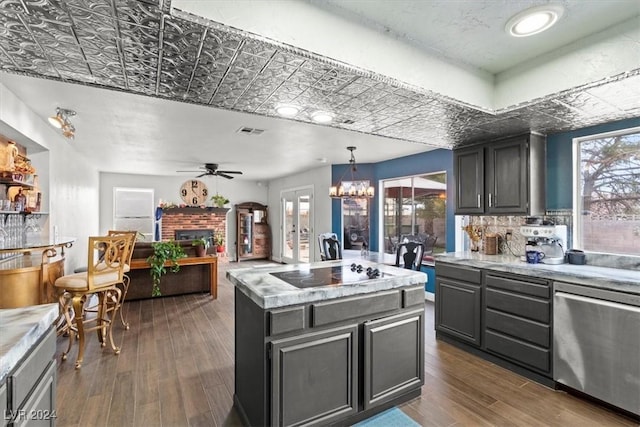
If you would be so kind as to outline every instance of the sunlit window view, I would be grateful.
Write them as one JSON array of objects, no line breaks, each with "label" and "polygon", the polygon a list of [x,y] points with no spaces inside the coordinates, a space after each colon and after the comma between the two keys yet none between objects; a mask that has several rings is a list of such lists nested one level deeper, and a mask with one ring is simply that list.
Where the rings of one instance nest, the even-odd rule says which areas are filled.
[{"label": "sunlit window view", "polygon": [[605,136],[580,141],[578,148],[579,179],[577,192],[580,196],[577,201],[576,214],[576,229],[577,247],[589,251],[633,255],[640,255],[640,132],[636,129],[630,132],[610,134]]},{"label": "sunlit window view", "polygon": [[422,242],[425,247],[424,257],[429,257],[436,253],[445,251],[446,231],[445,221],[446,217],[446,172],[430,174],[383,181],[384,197],[384,253],[395,254],[397,244],[404,241],[415,241]]}]

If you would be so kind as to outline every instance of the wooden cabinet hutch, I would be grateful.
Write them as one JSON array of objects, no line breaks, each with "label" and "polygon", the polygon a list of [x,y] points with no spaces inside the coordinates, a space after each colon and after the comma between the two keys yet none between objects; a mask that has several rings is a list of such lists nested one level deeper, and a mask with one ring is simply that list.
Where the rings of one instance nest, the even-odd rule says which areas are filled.
[{"label": "wooden cabinet hutch", "polygon": [[271,234],[268,219],[268,210],[267,206],[254,202],[248,202],[235,205],[236,211],[236,260],[238,261],[253,259],[268,259],[271,255]]}]

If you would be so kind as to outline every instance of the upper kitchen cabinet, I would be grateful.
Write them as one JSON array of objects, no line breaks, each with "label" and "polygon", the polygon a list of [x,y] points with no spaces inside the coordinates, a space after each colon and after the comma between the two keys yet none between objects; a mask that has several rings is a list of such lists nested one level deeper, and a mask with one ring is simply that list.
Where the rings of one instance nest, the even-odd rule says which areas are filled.
[{"label": "upper kitchen cabinet", "polygon": [[506,139],[492,141],[478,145],[454,150],[454,171],[456,198],[456,214],[461,215],[487,214],[492,215],[536,215],[543,214],[545,210],[545,149],[546,141],[544,137],[536,134],[526,134]]}]

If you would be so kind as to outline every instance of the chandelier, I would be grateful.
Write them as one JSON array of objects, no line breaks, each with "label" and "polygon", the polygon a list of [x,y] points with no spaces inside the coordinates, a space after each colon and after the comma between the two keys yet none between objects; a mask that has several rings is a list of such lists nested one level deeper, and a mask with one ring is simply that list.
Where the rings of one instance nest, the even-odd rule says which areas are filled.
[{"label": "chandelier", "polygon": [[[351,152],[348,169],[343,174],[339,182],[330,188],[329,195],[333,198],[370,198],[374,197],[374,187],[370,185],[369,180],[356,180],[355,173],[357,170],[356,161],[353,152],[357,148],[353,146],[350,146],[346,148]],[[351,181],[345,181],[344,177],[349,169],[351,173]]]},{"label": "chandelier", "polygon": [[52,116],[48,118],[49,123],[54,127],[61,130],[63,136],[69,139],[74,139],[75,135],[75,129],[74,125],[70,122],[69,118],[76,115],[75,111],[58,107],[56,110],[56,115]]}]

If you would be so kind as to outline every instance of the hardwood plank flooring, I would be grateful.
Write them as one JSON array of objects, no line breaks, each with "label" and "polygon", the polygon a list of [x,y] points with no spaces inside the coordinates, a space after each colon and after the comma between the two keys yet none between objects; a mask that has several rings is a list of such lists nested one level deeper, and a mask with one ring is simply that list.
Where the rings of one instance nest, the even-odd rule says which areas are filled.
[{"label": "hardwood plank flooring", "polygon": [[[71,352],[67,361],[60,363],[60,355],[67,345],[67,338],[59,336],[57,345],[58,371],[57,403],[59,427],[76,426],[241,426],[239,416],[233,408],[234,348],[233,287],[224,275],[228,269],[258,265],[265,262],[256,261],[239,263],[220,262],[219,267],[219,291],[217,301],[205,293],[127,302],[122,306],[131,329],[127,331],[118,323],[114,328],[114,339],[121,348],[121,355],[115,356],[109,347],[101,348],[94,333],[87,337],[84,365],[79,371],[74,369],[77,345]],[[432,303],[426,302],[425,381],[421,396],[401,406],[403,411],[423,426],[637,426],[637,422],[604,407],[566,393],[550,389],[435,339]]]}]

